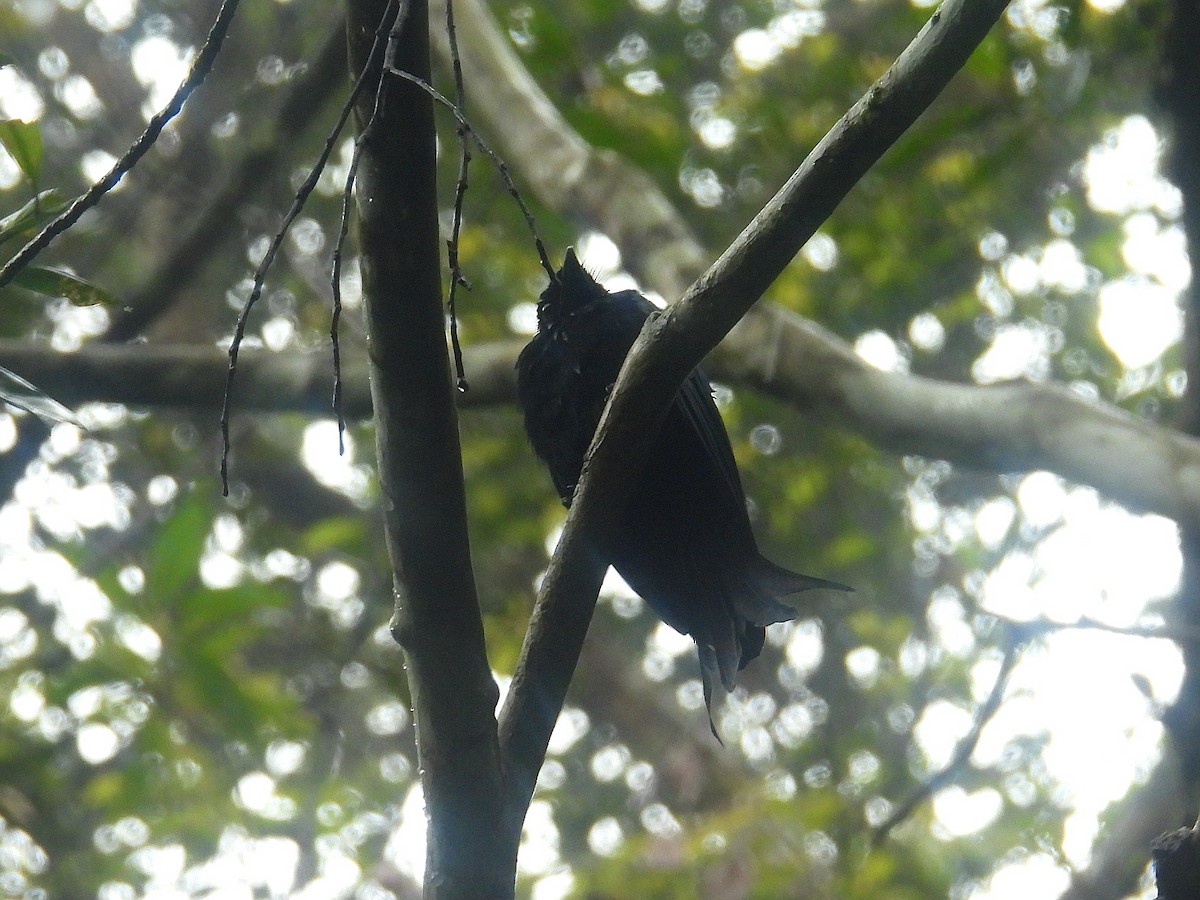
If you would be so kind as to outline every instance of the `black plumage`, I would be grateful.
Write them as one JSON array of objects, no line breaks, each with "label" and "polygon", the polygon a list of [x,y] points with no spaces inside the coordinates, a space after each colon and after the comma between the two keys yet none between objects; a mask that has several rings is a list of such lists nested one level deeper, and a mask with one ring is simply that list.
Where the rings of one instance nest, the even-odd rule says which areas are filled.
[{"label": "black plumage", "polygon": [[[614,567],[665,623],[696,641],[711,725],[711,698],[716,681],[731,691],[736,672],[761,653],[767,624],[794,619],[798,612],[780,599],[814,588],[849,590],[846,586],[784,569],[763,557],[757,548],[731,446],[705,376],[698,368],[689,375],[671,404],[617,531],[602,542]],[[563,266],[538,302],[538,332],[518,357],[518,395],[531,445],[546,464],[564,505],[570,503],[593,433],[627,352],[655,307],[634,289],[610,294],[584,270],[570,249]]]}]

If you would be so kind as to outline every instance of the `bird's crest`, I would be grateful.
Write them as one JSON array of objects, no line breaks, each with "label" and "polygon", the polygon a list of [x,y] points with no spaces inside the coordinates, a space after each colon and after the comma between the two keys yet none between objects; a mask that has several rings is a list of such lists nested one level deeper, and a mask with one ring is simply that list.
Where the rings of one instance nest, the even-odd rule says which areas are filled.
[{"label": "bird's crest", "polygon": [[560,324],[575,311],[597,300],[602,300],[608,293],[579,262],[573,248],[568,248],[563,264],[557,274],[557,280],[550,283],[540,296],[537,306],[539,329],[545,329]]}]

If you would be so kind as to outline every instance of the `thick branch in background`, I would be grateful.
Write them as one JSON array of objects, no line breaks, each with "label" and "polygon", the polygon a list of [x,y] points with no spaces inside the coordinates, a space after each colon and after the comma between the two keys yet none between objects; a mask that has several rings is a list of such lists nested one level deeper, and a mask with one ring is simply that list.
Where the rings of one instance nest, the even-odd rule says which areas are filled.
[{"label": "thick branch in background", "polygon": [[[385,531],[397,594],[392,631],[404,649],[417,730],[419,766],[428,814],[425,897],[512,897],[516,847],[497,827],[502,815],[501,775],[494,711],[499,693],[488,666],[467,538],[465,492],[441,301],[433,112],[428,95],[401,79],[383,79],[378,107],[368,91],[356,109],[360,128],[370,128],[362,150],[357,191],[360,248]],[[348,9],[349,56],[353,75],[370,66],[369,83],[376,83],[382,70],[382,44],[375,38],[387,11],[396,7],[385,0],[351,0]],[[413,0],[394,50],[396,67],[429,78],[428,14],[425,2]]]},{"label": "thick branch in background", "polygon": [[955,464],[988,471],[1014,472],[1045,468],[1073,481],[1094,486],[1107,496],[1138,510],[1155,512],[1178,520],[1200,512],[1200,470],[1195,467],[1200,442],[1179,432],[1134,417],[1116,407],[1080,397],[1059,384],[1017,381],[987,386],[969,386],[875,369],[819,326],[778,308],[746,319],[733,333],[736,343],[716,354],[720,370],[820,418],[848,427],[888,451],[944,458]]},{"label": "thick branch in background", "polygon": [[303,73],[289,85],[267,132],[256,135],[226,177],[223,185],[207,201],[188,229],[143,284],[125,299],[128,310],[117,315],[103,339],[110,342],[126,341],[142,333],[172,307],[200,270],[214,259],[218,248],[239,238],[241,230],[231,227],[236,211],[247,204],[271,183],[271,174],[277,171],[291,158],[289,154],[299,136],[312,126],[315,114],[341,85],[341,77],[346,65],[345,32],[332,30],[330,36]]},{"label": "thick branch in background", "polygon": [[[756,389],[810,416],[861,435],[884,452],[942,458],[958,466],[1001,473],[1046,469],[1079,484],[1089,485],[1136,511],[1151,512],[1179,520],[1200,517],[1200,440],[1133,416],[1112,405],[1086,399],[1058,385],[1020,381],[987,386],[958,384],[876,369],[857,356],[847,344],[818,326],[776,306],[741,322],[706,363],[706,371],[720,382]],[[110,347],[94,345],[68,355],[25,342],[0,340],[0,360],[69,405],[92,401],[199,409],[219,409],[228,359],[220,348],[161,346]],[[239,364],[239,409],[266,412],[294,411],[332,416],[328,353],[275,353],[251,348],[243,351]],[[465,347],[471,390],[456,397],[468,409],[514,402],[516,341]],[[365,365],[353,359],[346,364],[345,410],[352,420],[372,415]]]},{"label": "thick branch in background", "polygon": [[[637,273],[655,272],[654,288],[675,299],[703,269],[709,258],[681,216],[646,173],[628,164],[614,151],[597,151],[568,125],[555,105],[541,90],[515,52],[484,0],[456,0],[456,21],[465,80],[476,99],[473,117],[486,124],[487,134],[496,135],[506,157],[513,162],[529,160],[535,163],[521,167],[522,181],[547,205],[574,221],[586,220],[597,207],[607,209],[604,231],[621,247],[627,267]],[[440,31],[434,36],[442,61],[449,62],[449,41]],[[447,0],[431,0],[435,18]]]},{"label": "thick branch in background", "polygon": [[590,573],[595,564],[593,537],[600,541],[615,525],[655,435],[659,420],[685,377],[749,309],[863,174],[919,116],[982,41],[1007,4],[1005,0],[947,0],[888,71],[839,122],[717,263],[695,283],[681,302],[649,320],[627,358],[596,432],[560,542],[552,559],[501,717],[501,743],[519,789],[531,791],[574,667],[600,584]]}]

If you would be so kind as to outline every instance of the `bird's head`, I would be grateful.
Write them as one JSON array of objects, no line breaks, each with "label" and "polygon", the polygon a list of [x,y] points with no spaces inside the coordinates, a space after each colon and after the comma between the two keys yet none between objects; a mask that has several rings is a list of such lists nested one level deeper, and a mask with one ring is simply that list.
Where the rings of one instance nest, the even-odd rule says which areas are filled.
[{"label": "bird's head", "polygon": [[560,325],[572,314],[582,308],[607,296],[607,292],[581,265],[573,249],[568,248],[562,267],[558,270],[556,280],[551,282],[541,294],[537,307],[539,329],[544,330]]}]

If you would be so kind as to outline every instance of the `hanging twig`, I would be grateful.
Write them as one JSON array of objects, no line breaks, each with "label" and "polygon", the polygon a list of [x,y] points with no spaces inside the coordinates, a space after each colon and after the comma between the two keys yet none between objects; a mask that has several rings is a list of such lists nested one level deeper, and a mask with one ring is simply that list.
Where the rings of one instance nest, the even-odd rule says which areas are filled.
[{"label": "hanging twig", "polygon": [[[256,270],[252,289],[238,317],[233,338],[228,351],[229,361],[220,422],[222,441],[220,472],[223,496],[229,495],[228,464],[230,449],[230,419],[232,392],[237,370],[238,355],[251,311],[261,295],[267,274],[275,259],[290,226],[302,210],[315,187],[357,99],[366,83],[366,77],[372,61],[383,47],[386,36],[382,26],[376,33],[368,63],[359,74],[334,126],[327,137],[321,153],[305,180],[296,193],[291,207],[285,215]],[[383,21],[391,20],[396,0],[392,0]]]},{"label": "hanging twig", "polygon": [[549,260],[545,247],[537,231],[535,222],[531,212],[521,196],[512,178],[507,166],[499,156],[480,136],[450,100],[440,93],[422,78],[396,68],[387,68],[389,72],[405,79],[418,86],[453,114],[459,124],[477,145],[488,157],[504,181],[508,192],[514,199],[521,210],[536,247],[541,265],[551,280],[557,280],[556,272]]},{"label": "hanging twig", "polygon": [[[465,393],[468,388],[459,337],[456,304],[457,289],[460,285],[469,289],[469,285],[462,272],[458,252],[462,220],[463,203],[468,184],[468,167],[471,159],[469,143],[465,127],[460,121],[455,128],[460,144],[460,165],[453,211],[451,236],[447,242],[448,264],[450,271],[447,306],[450,321],[451,343],[456,371],[456,385],[459,391]],[[465,119],[465,91],[453,12],[453,0],[446,0],[446,21],[455,87],[455,107],[460,117]]]},{"label": "hanging twig", "polygon": [[[333,253],[331,284],[333,301],[330,331],[334,370],[333,406],[338,426],[339,455],[344,453],[345,417],[343,411],[343,385],[340,348],[339,325],[343,307],[340,284],[343,250],[349,227],[350,209],[356,177],[364,145],[372,133],[383,102],[383,82],[382,75],[377,83],[371,113],[355,141],[343,190],[339,230]],[[409,7],[409,0],[400,0],[388,34],[389,53],[407,18]],[[387,22],[390,12],[390,7],[382,20]]]}]

